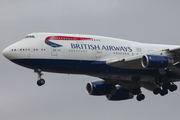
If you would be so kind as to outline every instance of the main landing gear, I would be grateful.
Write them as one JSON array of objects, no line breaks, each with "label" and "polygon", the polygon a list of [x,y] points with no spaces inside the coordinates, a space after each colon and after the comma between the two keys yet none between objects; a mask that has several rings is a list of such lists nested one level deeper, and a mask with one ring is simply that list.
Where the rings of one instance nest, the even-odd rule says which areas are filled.
[{"label": "main landing gear", "polygon": [[153,92],[155,95],[160,94],[162,96],[167,95],[168,94],[168,90],[171,92],[175,91],[176,89],[177,91],[177,85],[176,85],[171,81],[167,81],[163,82],[162,80],[157,80],[156,83],[158,86],[161,86],[156,88],[153,90]]},{"label": "main landing gear", "polygon": [[40,77],[44,74],[40,72],[42,72],[42,70],[40,69],[35,69],[34,72],[38,74],[38,78],[37,83],[38,86],[41,86],[45,84],[45,80]]},{"label": "main landing gear", "polygon": [[135,95],[137,95],[136,99],[139,101],[141,101],[145,99],[145,95],[143,94],[142,93],[140,88],[136,88],[132,90],[132,93]]}]

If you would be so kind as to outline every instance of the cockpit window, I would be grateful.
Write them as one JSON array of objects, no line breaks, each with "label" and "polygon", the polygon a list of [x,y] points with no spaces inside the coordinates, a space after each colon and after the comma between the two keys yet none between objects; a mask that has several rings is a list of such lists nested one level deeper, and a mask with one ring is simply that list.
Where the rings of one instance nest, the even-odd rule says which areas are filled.
[{"label": "cockpit window", "polygon": [[33,35],[29,35],[24,38],[35,38],[35,36]]}]

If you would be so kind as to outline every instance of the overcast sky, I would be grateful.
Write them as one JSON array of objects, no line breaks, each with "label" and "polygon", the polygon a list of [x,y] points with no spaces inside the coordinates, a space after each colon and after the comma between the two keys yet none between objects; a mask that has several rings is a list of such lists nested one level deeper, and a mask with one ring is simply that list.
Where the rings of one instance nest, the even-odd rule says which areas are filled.
[{"label": "overcast sky", "polygon": [[[49,1],[39,0],[1,0],[0,3],[0,52],[9,45],[20,40],[30,33],[35,32],[77,33],[82,34],[98,35],[119,38],[148,43],[156,43],[180,45],[180,0],[94,0],[53,0]],[[18,66],[9,61],[1,54],[0,57],[0,72],[1,76],[0,83],[0,119],[3,120],[82,120],[150,120],[154,119],[157,120],[167,120],[171,119],[175,120],[179,120],[180,116],[179,112],[180,108],[179,102],[180,100],[180,89],[178,90],[163,97],[159,95],[155,96],[152,92],[142,89],[143,93],[147,96],[144,101],[138,102],[135,97],[133,99],[124,101],[114,102],[106,100],[105,97],[97,97],[91,96],[86,93],[86,83],[95,81],[100,79],[81,75],[73,75],[50,73],[44,72],[43,78],[46,80],[46,84],[41,87],[36,86],[37,76],[32,70]],[[180,84],[178,82],[177,84],[180,88]]]}]

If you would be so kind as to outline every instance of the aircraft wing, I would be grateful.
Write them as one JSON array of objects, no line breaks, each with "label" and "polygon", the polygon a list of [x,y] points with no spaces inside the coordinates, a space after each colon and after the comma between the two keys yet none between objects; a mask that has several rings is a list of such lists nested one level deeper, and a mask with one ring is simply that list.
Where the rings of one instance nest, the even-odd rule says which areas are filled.
[{"label": "aircraft wing", "polygon": [[179,52],[180,54],[180,47],[176,47],[168,49],[169,52]]},{"label": "aircraft wing", "polygon": [[106,64],[110,66],[121,68],[127,69],[131,68],[132,69],[143,69],[142,65],[141,64],[141,59],[143,55],[138,55],[140,56],[134,56],[128,57],[121,59],[117,59],[106,61]]},{"label": "aircraft wing", "polygon": [[159,55],[159,53],[163,53],[164,55],[164,56],[174,59],[174,63],[176,63],[176,64],[173,64],[177,66],[177,61],[178,63],[180,59],[180,47],[178,46],[179,47],[174,47],[169,49],[165,49],[160,51],[157,51],[152,53],[144,54],[133,56],[123,58],[110,60],[106,61],[106,63],[107,65],[119,68],[130,69],[144,69],[144,68],[141,63],[141,60],[144,55]]}]

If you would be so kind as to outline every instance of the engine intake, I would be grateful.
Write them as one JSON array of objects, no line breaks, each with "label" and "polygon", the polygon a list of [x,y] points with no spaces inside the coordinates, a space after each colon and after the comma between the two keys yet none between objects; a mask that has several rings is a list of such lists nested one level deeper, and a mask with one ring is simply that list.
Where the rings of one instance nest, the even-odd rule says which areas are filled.
[{"label": "engine intake", "polygon": [[110,94],[114,94],[116,91],[116,89],[114,85],[111,85],[107,83],[101,82],[91,82],[86,85],[87,92],[91,95],[97,95],[97,96]]},{"label": "engine intake", "polygon": [[144,55],[141,60],[141,63],[144,68],[165,68],[173,65],[174,61],[172,58],[169,58],[165,56],[155,55]]},{"label": "engine intake", "polygon": [[133,98],[134,94],[133,96],[132,92],[129,92],[129,90],[124,88],[117,87],[116,89],[116,93],[114,94],[105,95],[107,96],[105,97],[109,100],[116,101],[121,100],[125,100]]}]

